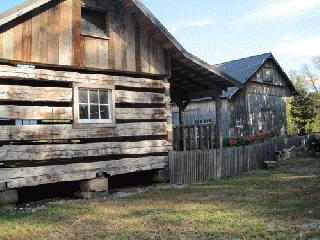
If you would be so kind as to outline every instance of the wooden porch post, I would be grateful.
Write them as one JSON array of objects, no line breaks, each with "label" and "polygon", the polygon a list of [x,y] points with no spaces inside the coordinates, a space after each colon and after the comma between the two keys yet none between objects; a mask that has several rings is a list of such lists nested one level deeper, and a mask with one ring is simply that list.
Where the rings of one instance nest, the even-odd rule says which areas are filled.
[{"label": "wooden porch post", "polygon": [[215,136],[216,140],[216,147],[218,148],[222,148],[223,146],[222,126],[221,119],[222,114],[221,113],[222,104],[221,97],[222,91],[219,91],[215,93],[214,97],[215,101],[216,109],[215,114],[216,112],[216,132]]},{"label": "wooden porch post", "polygon": [[191,101],[182,101],[177,104],[179,108],[179,122],[180,130],[179,128],[180,133],[179,136],[180,134],[179,142],[178,140],[179,147],[178,147],[180,151],[184,151],[186,150],[185,141],[185,125],[184,112],[186,108],[190,102]]},{"label": "wooden porch post", "polygon": [[180,126],[179,130],[180,132],[179,136],[180,134],[179,145],[179,150],[183,151],[185,147],[184,145],[184,141],[185,137],[184,130],[185,125],[184,120],[184,109],[181,109],[183,108],[179,106],[179,128]]}]

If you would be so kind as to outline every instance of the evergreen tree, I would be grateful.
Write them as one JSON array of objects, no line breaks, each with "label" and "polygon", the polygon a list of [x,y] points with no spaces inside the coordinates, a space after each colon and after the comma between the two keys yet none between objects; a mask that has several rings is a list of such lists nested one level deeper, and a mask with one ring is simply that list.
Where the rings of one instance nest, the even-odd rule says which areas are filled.
[{"label": "evergreen tree", "polygon": [[314,120],[316,116],[315,111],[315,105],[313,100],[311,96],[309,95],[305,86],[303,83],[303,79],[299,78],[297,79],[296,80],[296,85],[297,95],[292,98],[291,101],[291,109],[290,111],[291,115],[291,119],[298,129],[299,134],[304,134],[308,132],[312,131]]}]

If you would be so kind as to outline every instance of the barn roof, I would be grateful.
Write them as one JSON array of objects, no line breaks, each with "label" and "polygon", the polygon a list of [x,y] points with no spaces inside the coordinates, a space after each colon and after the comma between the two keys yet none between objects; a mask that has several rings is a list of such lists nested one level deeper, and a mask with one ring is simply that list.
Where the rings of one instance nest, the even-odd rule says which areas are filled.
[{"label": "barn roof", "polygon": [[[276,65],[280,71],[287,82],[290,89],[291,89],[294,93],[295,89],[291,81],[274,57],[272,53],[264,53],[264,54],[253,56],[219,64],[214,65],[220,70],[227,74],[244,84],[251,79],[251,78],[267,60],[271,59]],[[230,87],[227,91],[223,91],[223,97],[227,98],[232,96],[240,89],[236,87]]]},{"label": "barn roof", "polygon": [[[193,97],[201,97],[203,91],[213,89],[226,89],[233,86],[243,87],[242,83],[227,74],[215,66],[209,64],[188,52],[183,47],[150,11],[138,0],[118,0],[127,10],[133,13],[136,18],[138,23],[151,33],[154,38],[161,43],[165,50],[169,52],[171,57],[172,77],[173,81],[172,88],[178,90],[175,92],[180,92],[183,97],[189,92],[193,92]],[[57,0],[30,0],[0,15],[0,27],[36,9]]]}]

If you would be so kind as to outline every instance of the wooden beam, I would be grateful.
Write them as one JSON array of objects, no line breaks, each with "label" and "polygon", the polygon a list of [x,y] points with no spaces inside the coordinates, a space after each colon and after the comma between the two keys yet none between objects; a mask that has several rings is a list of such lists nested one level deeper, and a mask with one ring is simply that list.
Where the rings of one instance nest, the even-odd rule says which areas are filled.
[{"label": "wooden beam", "polygon": [[216,137],[216,147],[219,148],[223,148],[223,141],[222,128],[222,124],[221,120],[222,114],[221,115],[222,109],[222,104],[221,97],[222,91],[218,91],[220,92],[214,94],[214,96],[216,107],[216,112],[215,110],[216,116]]}]

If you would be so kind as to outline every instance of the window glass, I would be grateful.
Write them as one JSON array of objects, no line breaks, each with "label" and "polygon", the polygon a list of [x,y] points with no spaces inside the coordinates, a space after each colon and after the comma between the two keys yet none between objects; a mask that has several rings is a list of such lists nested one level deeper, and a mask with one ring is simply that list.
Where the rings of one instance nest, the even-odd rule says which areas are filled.
[{"label": "window glass", "polygon": [[100,95],[99,93],[100,97],[100,104],[108,104],[108,92],[106,91],[100,91]]},{"label": "window glass", "polygon": [[96,90],[91,90],[89,91],[90,93],[90,103],[93,104],[98,104],[98,91]]},{"label": "window glass", "polygon": [[79,89],[79,103],[88,103],[88,91],[83,89]]},{"label": "window glass", "polygon": [[107,90],[93,89],[89,89],[79,88],[79,122],[88,123],[111,122],[111,106],[109,98],[111,91]]},{"label": "window glass", "polygon": [[90,105],[90,119],[99,119],[99,106],[97,105]]},{"label": "window glass", "polygon": [[108,106],[100,106],[100,111],[101,119],[109,119],[109,113]]},{"label": "window glass", "polygon": [[88,109],[88,105],[82,105],[82,103],[79,107],[79,111],[80,119],[89,119]]}]

